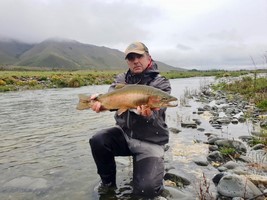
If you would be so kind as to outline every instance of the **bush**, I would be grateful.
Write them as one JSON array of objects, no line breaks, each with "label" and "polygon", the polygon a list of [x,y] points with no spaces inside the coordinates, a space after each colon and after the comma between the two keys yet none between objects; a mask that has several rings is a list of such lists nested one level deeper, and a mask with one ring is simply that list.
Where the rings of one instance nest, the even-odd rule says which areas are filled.
[{"label": "bush", "polygon": [[36,80],[29,80],[28,83],[29,86],[36,86],[38,83],[38,81]]},{"label": "bush", "polygon": [[4,80],[0,79],[0,86],[5,86],[6,84],[6,82]]},{"label": "bush", "polygon": [[221,147],[219,150],[222,155],[226,157],[229,156],[230,156],[234,157],[236,154],[236,150],[234,148],[228,147]]},{"label": "bush", "polygon": [[77,77],[72,78],[68,83],[68,86],[71,87],[77,87],[84,86],[84,82],[81,78]]},{"label": "bush", "polygon": [[263,101],[257,103],[256,106],[261,109],[265,111],[267,110],[267,100],[263,100]]}]

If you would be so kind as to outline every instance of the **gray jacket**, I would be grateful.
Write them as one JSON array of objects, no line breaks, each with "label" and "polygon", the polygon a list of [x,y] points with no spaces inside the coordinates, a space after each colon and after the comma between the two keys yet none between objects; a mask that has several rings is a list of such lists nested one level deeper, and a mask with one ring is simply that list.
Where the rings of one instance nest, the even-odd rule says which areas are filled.
[{"label": "gray jacket", "polygon": [[[166,108],[163,108],[157,111],[153,111],[153,115],[150,117],[145,117],[137,114],[129,110],[118,116],[116,111],[115,117],[116,124],[120,126],[125,132],[128,136],[137,139],[161,145],[166,144],[169,140],[169,133],[167,125],[165,122],[165,114]],[[156,63],[153,61],[151,66],[145,70],[142,74],[134,75],[129,70],[126,72],[118,75],[113,83],[110,88],[110,90],[113,90],[116,84],[120,83],[133,84],[142,84],[152,86],[160,89],[168,93],[172,92],[169,80],[159,74],[159,72]]]}]

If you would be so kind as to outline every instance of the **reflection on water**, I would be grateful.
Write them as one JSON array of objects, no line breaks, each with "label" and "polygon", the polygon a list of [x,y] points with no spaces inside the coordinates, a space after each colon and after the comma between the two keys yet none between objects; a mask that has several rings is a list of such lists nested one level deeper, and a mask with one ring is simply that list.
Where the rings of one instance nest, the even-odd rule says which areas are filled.
[{"label": "reflection on water", "polygon": [[[99,199],[98,195],[94,192],[94,188],[99,179],[96,173],[96,168],[92,158],[88,143],[89,137],[96,131],[105,127],[113,126],[114,121],[112,112],[105,112],[97,114],[89,110],[79,111],[75,109],[78,99],[78,94],[106,93],[108,85],[92,86],[78,88],[56,89],[0,93],[0,135],[1,139],[0,148],[0,185],[7,186],[0,189],[0,199]],[[121,159],[117,159],[119,177],[118,182],[117,199],[128,199],[130,189],[131,163],[128,158]],[[183,79],[171,80],[173,90],[172,94],[180,99],[187,87],[191,89],[198,89],[202,82],[213,79],[193,78]],[[177,123],[177,115],[179,109],[179,115],[183,115],[181,108],[169,108],[167,112],[167,121],[170,126],[176,127]],[[23,180],[29,180],[29,184],[34,184],[37,189],[33,190],[28,186],[19,182]],[[191,140],[194,136],[185,136],[184,141]]]}]

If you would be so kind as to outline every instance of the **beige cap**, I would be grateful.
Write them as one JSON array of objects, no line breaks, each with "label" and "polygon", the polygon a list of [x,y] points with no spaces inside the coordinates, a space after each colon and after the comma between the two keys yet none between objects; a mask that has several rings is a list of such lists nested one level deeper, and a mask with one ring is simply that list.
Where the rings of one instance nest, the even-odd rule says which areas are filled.
[{"label": "beige cap", "polygon": [[125,58],[127,58],[128,54],[133,53],[140,54],[144,54],[146,52],[148,53],[149,52],[148,49],[143,43],[139,42],[135,42],[131,44],[130,44],[125,51]]}]

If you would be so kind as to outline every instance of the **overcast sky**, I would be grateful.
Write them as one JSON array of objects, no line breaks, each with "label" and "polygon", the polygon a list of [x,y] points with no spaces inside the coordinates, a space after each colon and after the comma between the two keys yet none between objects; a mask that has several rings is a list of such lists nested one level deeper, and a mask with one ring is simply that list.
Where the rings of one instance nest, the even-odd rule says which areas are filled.
[{"label": "overcast sky", "polygon": [[267,0],[151,0],[147,1],[143,0],[0,0],[0,38],[13,38],[28,42],[40,42],[48,38],[55,37],[77,40],[82,43],[104,46],[124,51],[128,44],[134,41],[142,41],[147,45],[153,58],[173,66],[191,69],[237,69],[250,67],[254,68],[267,67]]}]

